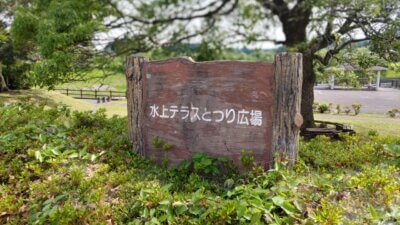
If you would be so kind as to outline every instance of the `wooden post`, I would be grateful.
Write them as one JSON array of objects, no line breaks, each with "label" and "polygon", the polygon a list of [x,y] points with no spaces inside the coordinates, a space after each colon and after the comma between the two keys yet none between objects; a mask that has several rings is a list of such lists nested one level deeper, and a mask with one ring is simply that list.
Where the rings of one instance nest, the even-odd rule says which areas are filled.
[{"label": "wooden post", "polygon": [[273,120],[272,152],[274,158],[276,153],[280,153],[288,157],[290,167],[294,164],[298,155],[300,128],[303,122],[303,118],[300,113],[301,111],[301,102],[302,82],[303,76],[302,71],[302,54],[298,53],[278,53],[275,58],[275,100]]},{"label": "wooden post", "polygon": [[95,98],[97,98],[97,90],[95,90]]},{"label": "wooden post", "polygon": [[82,99],[83,98],[82,89],[80,89],[80,98]]},{"label": "wooden post", "polygon": [[143,62],[149,61],[145,58],[140,56],[128,56],[126,62],[126,70],[127,92],[126,91],[128,114],[128,129],[130,138],[133,143],[133,150],[141,155],[145,154],[144,148],[142,126],[143,126],[142,121],[144,111],[143,92],[143,81],[142,66]]},{"label": "wooden post", "polygon": [[69,89],[67,87],[66,92],[67,97],[69,94]]}]

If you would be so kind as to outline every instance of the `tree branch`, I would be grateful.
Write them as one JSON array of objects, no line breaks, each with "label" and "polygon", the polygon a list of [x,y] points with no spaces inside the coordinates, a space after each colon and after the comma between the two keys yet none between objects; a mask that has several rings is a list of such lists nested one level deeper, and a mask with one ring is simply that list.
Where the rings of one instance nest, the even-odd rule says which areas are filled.
[{"label": "tree branch", "polygon": [[234,10],[238,4],[239,0],[233,0],[233,4],[230,8],[225,11],[223,11],[226,5],[232,1],[232,0],[223,0],[221,4],[216,8],[215,9],[202,14],[186,16],[177,16],[171,17],[164,19],[160,19],[148,20],[129,15],[128,17],[135,21],[137,21],[144,24],[151,25],[174,22],[175,21],[186,21],[195,19],[200,18],[207,18],[212,17],[216,15],[224,15],[228,14]]},{"label": "tree branch", "polygon": [[320,55],[315,54],[315,59],[316,59],[322,63],[324,66],[328,65],[331,58],[342,50],[350,44],[359,42],[369,40],[369,38],[363,38],[359,39],[351,39],[345,42],[333,49],[329,50],[328,51],[325,55],[324,57],[318,56]]}]

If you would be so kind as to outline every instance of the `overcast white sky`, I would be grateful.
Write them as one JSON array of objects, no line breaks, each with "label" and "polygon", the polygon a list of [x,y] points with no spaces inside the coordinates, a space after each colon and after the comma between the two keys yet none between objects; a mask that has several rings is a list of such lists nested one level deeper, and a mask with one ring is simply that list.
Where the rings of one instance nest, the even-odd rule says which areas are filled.
[{"label": "overcast white sky", "polygon": [[[104,32],[96,34],[95,39],[96,39],[95,44],[98,49],[104,48],[109,42],[117,38],[121,38],[127,33],[128,29],[126,28],[118,28],[112,30],[108,32]],[[230,46],[239,48],[243,47],[252,48],[261,48],[265,49],[277,47],[273,42],[260,42],[249,45],[243,44],[235,44]],[[280,26],[271,26],[266,35],[272,39],[279,40],[284,40],[284,35]],[[120,9],[127,14],[135,14],[137,9],[132,5],[137,3],[134,0],[131,4],[130,1],[118,1]],[[222,29],[230,27],[234,19],[235,18],[229,17],[219,22],[219,26],[223,28]],[[189,26],[191,29],[195,29],[201,27],[202,19],[196,19],[191,22]],[[193,43],[197,43],[201,42],[201,35],[191,39],[190,42]],[[201,4],[207,5],[211,0],[202,0]]]},{"label": "overcast white sky", "polygon": [[[281,41],[285,40],[285,36],[282,30],[279,20],[275,18],[273,21],[267,20],[260,22],[259,26],[256,30],[261,31],[264,37],[268,37],[270,39]],[[127,28],[122,28],[114,29],[108,32],[104,33],[99,33],[95,35],[96,39],[95,43],[98,49],[103,48],[107,45],[106,44],[117,38],[122,38],[127,31],[134,32],[141,28],[135,28],[132,24]],[[135,15],[137,12],[134,4],[140,4],[140,1],[122,0],[123,1],[118,1],[119,7],[124,14],[128,15]],[[252,48],[258,48],[267,49],[277,47],[273,42],[259,42],[248,45],[250,44],[245,44],[241,43],[230,46],[239,48],[243,47]],[[219,26],[228,31],[229,29],[235,21],[236,17],[234,16],[230,16],[219,22]],[[190,22],[188,26],[192,29],[195,29],[201,26],[202,19],[197,19]],[[356,38],[360,38],[364,37],[363,32],[359,31],[352,32],[351,36]],[[199,36],[190,40],[191,43],[199,43],[203,37]],[[315,31],[310,28],[308,32],[310,37],[317,35]],[[157,38],[161,41],[165,41],[169,39],[163,34]],[[324,29],[324,25],[319,22],[318,27],[313,27],[316,29]],[[212,0],[204,0],[202,1],[198,1],[202,4],[206,5]],[[238,37],[231,33],[233,32],[227,32],[231,34],[229,37],[232,38]],[[340,20],[336,18],[336,22],[340,23]],[[168,28],[163,32],[168,33]],[[172,8],[169,13],[171,15],[173,8]],[[314,13],[321,12],[320,9]],[[268,29],[264,28],[268,25]],[[174,29],[173,25],[171,29]],[[254,0],[247,0],[252,1]]]}]

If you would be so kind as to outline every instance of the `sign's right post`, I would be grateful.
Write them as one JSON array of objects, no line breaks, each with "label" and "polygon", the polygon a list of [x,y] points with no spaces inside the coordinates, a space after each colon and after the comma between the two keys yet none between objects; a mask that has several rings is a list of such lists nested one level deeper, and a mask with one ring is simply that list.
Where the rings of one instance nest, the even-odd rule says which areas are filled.
[{"label": "sign's right post", "polygon": [[302,53],[278,53],[275,58],[275,84],[274,88],[275,96],[273,120],[272,149],[272,157],[283,156],[287,156],[289,165],[293,166],[298,156],[300,129],[303,122],[303,118],[301,115],[301,97],[303,76],[302,59]]}]

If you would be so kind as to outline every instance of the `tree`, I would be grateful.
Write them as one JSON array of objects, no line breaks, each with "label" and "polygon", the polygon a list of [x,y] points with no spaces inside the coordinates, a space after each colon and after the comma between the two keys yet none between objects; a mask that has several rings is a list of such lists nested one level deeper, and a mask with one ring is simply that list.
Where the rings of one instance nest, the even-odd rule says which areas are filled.
[{"label": "tree", "polygon": [[10,21],[13,17],[13,13],[15,8],[20,5],[25,5],[30,2],[26,0],[0,0],[0,68],[0,91],[6,91],[10,89],[21,89],[29,87],[29,80],[27,76],[27,72],[29,68],[29,61],[26,57],[26,53],[25,49],[18,50],[14,48],[14,43],[12,39],[9,31],[10,25]]},{"label": "tree", "polygon": [[[11,31],[13,39],[18,48],[30,49],[30,54],[35,60],[31,73],[34,78],[35,84],[39,86],[53,88],[56,84],[79,80],[84,80],[87,73],[96,68],[106,71],[110,71],[110,62],[113,57],[146,52],[154,48],[171,46],[197,36],[204,34],[214,28],[216,20],[213,16],[225,14],[234,9],[229,0],[225,0],[220,4],[216,2],[204,6],[201,3],[193,9],[187,9],[183,1],[131,1],[89,0],[85,1],[77,0],[61,1],[49,0],[45,1],[39,0],[32,0],[30,4],[19,8],[16,12]],[[99,48],[103,42],[114,42],[113,51],[109,52]],[[116,37],[109,39],[106,32],[121,31],[122,33]],[[188,27],[195,20],[201,18],[205,19],[198,26]],[[195,14],[187,14],[188,10]]]},{"label": "tree", "polygon": [[[0,57],[0,92],[7,91],[9,90],[7,84],[3,75],[3,62],[2,64],[3,58],[4,57]],[[7,39],[7,33],[5,29],[5,27],[2,20],[0,20],[0,50],[5,43],[6,43]],[[6,5],[4,4],[7,2],[1,1],[0,2],[0,8],[2,8],[4,9]],[[0,10],[0,16],[3,12],[3,10]],[[0,55],[1,56],[1,53]]]},{"label": "tree", "polygon": [[[7,84],[3,75],[3,71],[2,67],[3,67],[1,60],[0,62],[0,92],[8,91],[9,90]],[[0,26],[0,47],[5,42],[7,37],[6,37],[4,29]]]},{"label": "tree", "polygon": [[[369,40],[372,42],[372,46],[380,46],[383,42],[386,47],[376,47],[372,49],[376,51],[382,56],[390,57],[399,59],[398,52],[393,51],[394,43],[398,43],[399,37],[399,4],[397,0],[361,0],[357,1],[349,0],[328,1],[322,0],[299,0],[295,1],[273,0],[258,0],[257,2],[249,3],[254,8],[257,3],[262,9],[260,20],[274,20],[276,17],[282,27],[283,32],[285,36],[285,40],[271,40],[262,33],[258,32],[242,32],[238,33],[246,39],[250,41],[270,41],[282,44],[286,46],[288,50],[298,51],[303,53],[303,70],[302,113],[305,122],[303,127],[312,127],[314,120],[312,106],[314,98],[313,89],[316,78],[314,70],[314,63],[317,61],[323,65],[328,65],[329,61],[337,54],[348,46],[353,43]],[[254,28],[259,21],[254,21],[251,27]],[[322,49],[327,49],[324,54],[320,54]],[[237,24],[243,26],[249,23]]]},{"label": "tree", "polygon": [[[303,70],[302,113],[305,122],[304,127],[312,127],[314,120],[312,106],[314,98],[313,87],[316,79],[314,68],[316,62],[326,66],[333,57],[352,43],[369,40],[372,50],[378,52],[379,56],[398,60],[399,36],[399,4],[397,0],[250,0],[213,0],[207,1],[185,0],[153,0],[145,1],[123,0],[118,1],[106,0],[97,1],[93,0],[84,1],[74,0],[60,2],[52,0],[43,1],[35,0],[16,14],[13,29],[14,36],[19,43],[32,44],[32,48],[41,54],[36,54],[38,59],[33,71],[40,86],[49,86],[83,77],[82,73],[93,68],[107,68],[108,58],[116,55],[96,50],[96,43],[118,40],[119,44],[116,54],[122,55],[146,52],[152,49],[181,43],[211,32],[220,37],[226,37],[225,45],[233,42],[252,43],[263,41],[268,41],[284,45],[287,51],[298,51],[303,53]],[[281,40],[273,40],[267,32],[271,27],[281,27],[285,37]],[[108,40],[109,35],[105,35],[105,31],[113,31],[119,35]]]}]

